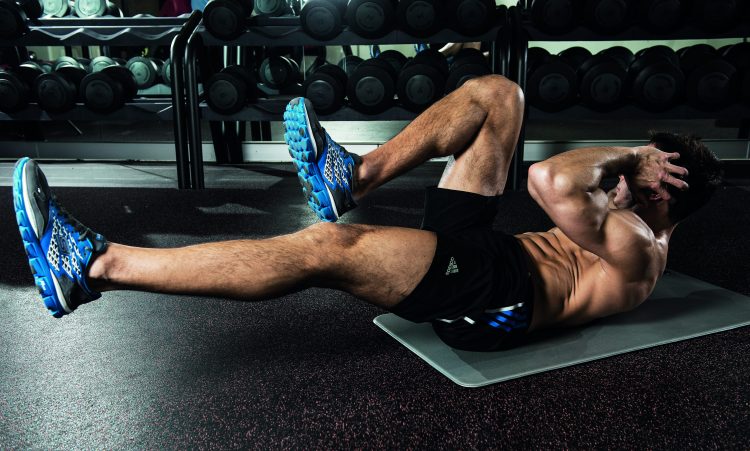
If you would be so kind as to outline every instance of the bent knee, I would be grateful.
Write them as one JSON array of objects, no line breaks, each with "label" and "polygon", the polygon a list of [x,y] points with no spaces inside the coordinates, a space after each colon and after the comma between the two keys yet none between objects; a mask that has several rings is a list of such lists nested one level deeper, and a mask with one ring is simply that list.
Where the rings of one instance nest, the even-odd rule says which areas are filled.
[{"label": "bent knee", "polygon": [[486,106],[488,110],[492,109],[499,108],[506,112],[510,111],[515,112],[523,112],[524,102],[524,97],[523,92],[518,84],[501,75],[494,74],[474,78],[469,80],[461,87],[479,103]]}]

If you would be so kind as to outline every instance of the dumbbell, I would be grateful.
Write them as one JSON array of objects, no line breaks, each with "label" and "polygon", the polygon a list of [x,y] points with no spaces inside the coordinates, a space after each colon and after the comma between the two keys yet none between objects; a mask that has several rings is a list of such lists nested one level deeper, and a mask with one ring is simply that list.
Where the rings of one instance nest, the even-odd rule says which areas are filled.
[{"label": "dumbbell", "polygon": [[28,32],[27,20],[37,19],[43,15],[43,7],[39,0],[2,0],[0,3],[0,38],[5,39],[10,39],[22,36]]},{"label": "dumbbell", "polygon": [[381,52],[377,54],[377,57],[386,61],[391,65],[396,73],[400,72],[409,60],[407,57],[400,52],[396,50],[389,49]]},{"label": "dumbbell", "polygon": [[61,57],[53,65],[54,71],[49,73],[45,73],[38,76],[34,82],[34,94],[41,109],[51,113],[61,113],[72,109],[79,97],[79,87],[82,80],[87,74],[86,70],[76,61],[69,57]]},{"label": "dumbbell", "polygon": [[266,58],[262,61],[259,68],[258,77],[259,81],[271,89],[284,90],[298,84],[301,80],[301,74],[299,64],[290,57],[278,55],[274,55]]},{"label": "dumbbell", "polygon": [[637,10],[638,21],[643,28],[657,34],[665,34],[676,30],[682,25],[684,16],[681,0],[642,0],[638,3]]},{"label": "dumbbell", "polygon": [[360,64],[365,60],[355,55],[346,55],[336,64],[344,70],[348,78],[351,77],[354,72],[358,66]]},{"label": "dumbbell", "polygon": [[218,39],[227,40],[233,40],[239,37],[246,29],[246,20],[252,13],[254,5],[253,0],[211,0],[206,5],[203,12],[203,23],[209,33]]},{"label": "dumbbell", "polygon": [[573,68],[577,70],[583,63],[592,57],[591,52],[587,49],[583,47],[577,46],[573,46],[562,51],[557,55],[562,58]]},{"label": "dumbbell", "polygon": [[410,111],[418,112],[422,111],[438,100],[444,95],[446,82],[449,70],[447,59],[438,50],[428,49],[420,52],[403,66],[397,77],[396,90],[400,103]]},{"label": "dumbbell", "polygon": [[532,0],[530,8],[531,19],[535,26],[544,32],[555,35],[567,33],[571,31],[580,24],[581,11],[580,10],[580,0]]},{"label": "dumbbell", "polygon": [[610,56],[614,58],[622,65],[623,69],[627,71],[628,68],[635,58],[635,56],[632,51],[625,47],[621,46],[615,46],[603,50],[599,53]]},{"label": "dumbbell", "polygon": [[343,30],[344,16],[346,8],[346,0],[309,0],[302,8],[300,15],[301,26],[306,33],[312,37],[319,40],[329,40],[337,36]]},{"label": "dumbbell", "polygon": [[349,0],[346,10],[346,21],[352,31],[357,34],[363,37],[372,39],[381,37],[385,35],[393,29],[395,23],[396,9],[396,2],[393,0]]},{"label": "dumbbell", "polygon": [[494,0],[447,0],[445,8],[445,13],[448,20],[449,27],[462,34],[468,36],[478,36],[488,31],[497,21],[497,9]]},{"label": "dumbbell", "polygon": [[347,86],[347,96],[353,107],[359,111],[369,114],[378,114],[393,106],[396,87],[397,74],[391,64],[381,58],[372,58],[359,64],[348,79]]},{"label": "dumbbell", "polygon": [[306,78],[303,84],[304,96],[312,101],[316,112],[323,114],[330,114],[336,111],[342,107],[346,95],[347,75],[345,71],[340,67],[336,65],[326,63],[316,68],[309,77]]},{"label": "dumbbell", "polygon": [[162,71],[163,61],[156,59],[137,56],[127,61],[126,66],[128,70],[132,73],[137,85],[138,89],[146,89],[157,83]]},{"label": "dumbbell", "polygon": [[586,0],[583,11],[584,23],[592,30],[600,34],[608,35],[620,33],[632,25],[633,13],[628,0]]},{"label": "dumbbell", "polygon": [[491,72],[484,54],[479,50],[471,48],[463,48],[454,56],[446,82],[445,92],[447,94],[460,87],[470,79],[490,74]]},{"label": "dumbbell", "polygon": [[293,8],[287,0],[254,0],[254,10],[257,15],[275,16],[274,17],[293,14]]},{"label": "dumbbell", "polygon": [[615,52],[602,51],[588,59],[579,67],[577,71],[579,90],[582,104],[595,110],[604,111],[611,110],[622,105],[627,91],[627,68],[631,60],[624,54],[620,55],[624,59],[618,59]]},{"label": "dumbbell", "polygon": [[43,0],[43,16],[50,17],[56,17],[61,18],[70,15],[73,11],[74,6],[74,2],[70,0]]},{"label": "dumbbell", "polygon": [[692,47],[684,48],[679,52],[681,68],[686,77],[686,93],[687,103],[702,110],[714,110],[725,107],[734,102],[738,91],[739,74],[736,68],[730,63],[722,58],[713,47],[705,45],[697,45]]},{"label": "dumbbell", "polygon": [[690,13],[691,21],[700,28],[713,32],[721,32],[736,26],[740,19],[741,15],[741,0],[683,0],[684,5]]},{"label": "dumbbell", "polygon": [[101,113],[111,113],[123,107],[125,103],[131,101],[136,97],[138,89],[137,83],[131,72],[125,67],[115,63],[100,69],[85,76],[80,85],[80,92],[85,104],[90,110]]},{"label": "dumbbell", "polygon": [[171,58],[167,58],[162,66],[161,71],[161,77],[162,79],[166,84],[171,86],[172,82],[171,69]]},{"label": "dumbbell", "polygon": [[206,97],[207,103],[212,110],[218,113],[227,115],[234,114],[240,111],[249,103],[257,99],[256,79],[248,68],[235,65],[226,67],[211,77],[207,83],[206,90]]},{"label": "dumbbell", "polygon": [[649,111],[663,111],[677,104],[683,98],[685,85],[685,77],[679,65],[679,59],[671,48],[659,45],[639,51],[628,69],[628,88],[635,104]]},{"label": "dumbbell", "polygon": [[740,98],[746,103],[750,103],[750,43],[746,42],[742,42],[727,47],[723,49],[720,54],[729,62],[735,66],[740,73]]},{"label": "dumbbell", "polygon": [[544,111],[553,112],[559,111],[574,105],[577,100],[577,79],[575,70],[565,59],[559,56],[546,54],[542,51],[537,50],[532,52],[529,48],[530,56],[527,66],[528,72],[526,92],[530,104],[535,106]]},{"label": "dumbbell", "polygon": [[33,83],[36,78],[44,73],[43,68],[38,64],[32,61],[27,61],[12,70],[0,70],[0,111],[7,113],[17,112],[24,109],[34,98],[33,93]]},{"label": "dumbbell", "polygon": [[442,0],[400,0],[398,4],[396,12],[398,27],[414,37],[427,37],[432,35],[439,31],[443,28],[443,5]]},{"label": "dumbbell", "polygon": [[73,7],[75,13],[78,17],[85,18],[89,18],[107,16],[122,17],[122,13],[117,6],[107,0],[75,0]]}]

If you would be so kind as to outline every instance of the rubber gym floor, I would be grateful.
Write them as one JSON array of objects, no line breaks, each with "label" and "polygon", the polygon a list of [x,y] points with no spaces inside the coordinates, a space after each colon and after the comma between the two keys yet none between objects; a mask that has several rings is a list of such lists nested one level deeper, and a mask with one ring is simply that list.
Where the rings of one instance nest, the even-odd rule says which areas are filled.
[{"label": "rubber gym floor", "polygon": [[[747,449],[750,438],[750,329],[742,328],[475,389],[455,385],[376,327],[371,320],[383,311],[339,292],[311,289],[271,301],[248,303],[200,297],[172,296],[125,291],[112,293],[64,318],[55,320],[44,311],[35,290],[15,224],[10,186],[0,186],[0,290],[0,449],[147,449],[172,448],[315,449],[547,449],[551,448],[698,449]],[[110,240],[132,245],[164,247],[240,238],[262,238],[292,232],[316,221],[306,209],[292,165],[256,165],[231,168],[234,188],[216,187],[201,191],[180,191],[172,188],[114,187],[87,186],[88,176],[65,180],[50,175],[50,182],[62,203],[81,221]],[[750,296],[750,191],[745,180],[728,180],[710,204],[679,227],[673,237],[668,268]],[[429,163],[380,188],[342,221],[419,227],[424,186],[437,183],[443,165]],[[552,224],[526,192],[507,192],[496,226],[511,233],[545,229]],[[159,179],[158,168],[146,165],[134,169]],[[0,174],[8,182],[13,164],[3,163]],[[209,172],[221,181],[221,168]]]}]

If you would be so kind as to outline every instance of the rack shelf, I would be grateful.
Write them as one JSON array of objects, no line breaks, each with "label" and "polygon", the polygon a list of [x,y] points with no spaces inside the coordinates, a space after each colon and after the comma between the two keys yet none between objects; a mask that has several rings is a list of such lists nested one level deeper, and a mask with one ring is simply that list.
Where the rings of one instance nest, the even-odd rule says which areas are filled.
[{"label": "rack shelf", "polygon": [[72,120],[89,121],[111,120],[130,121],[151,121],[157,118],[164,121],[171,121],[173,117],[171,99],[157,100],[147,99],[139,99],[126,105],[122,108],[112,113],[106,114],[98,113],[90,110],[81,104],[77,104],[72,110],[63,113],[53,114],[42,110],[35,104],[31,104],[20,112],[8,114],[0,112],[0,120],[5,121],[11,120],[30,121]]},{"label": "rack shelf", "polygon": [[157,44],[168,45],[186,22],[187,16],[168,18],[144,16],[123,18],[113,17],[106,17],[87,19],[83,19],[75,17],[53,18],[45,18],[28,22],[30,31],[22,37],[8,41],[8,45],[40,45],[61,46],[115,45],[128,46],[146,44]]},{"label": "rack shelf", "polygon": [[529,106],[529,120],[557,120],[564,119],[593,120],[601,119],[612,120],[624,120],[636,118],[647,119],[683,119],[687,120],[698,119],[733,119],[745,117],[750,117],[750,105],[737,104],[715,111],[704,111],[685,104],[674,107],[665,111],[657,112],[648,111],[634,105],[626,105],[611,111],[602,112],[593,110],[582,105],[576,105],[558,112],[549,112],[543,111],[533,106]]},{"label": "rack shelf", "polygon": [[301,27],[298,17],[282,17],[278,18],[265,18],[257,20],[251,19],[249,28],[244,34],[234,41],[223,41],[210,34],[202,25],[195,31],[200,34],[203,39],[203,44],[209,46],[239,45],[244,46],[293,46],[306,45],[315,46],[338,45],[407,44],[429,42],[459,42],[492,41],[496,40],[498,32],[503,27],[500,23],[486,32],[478,36],[468,36],[446,29],[426,38],[418,38],[410,35],[403,31],[395,30],[380,38],[370,39],[359,36],[347,27],[337,36],[331,40],[323,41],[311,38]]},{"label": "rack shelf", "polygon": [[[280,97],[269,99],[261,99],[256,103],[248,106],[238,113],[231,115],[222,115],[210,109],[205,102],[200,104],[200,112],[202,120],[215,121],[282,121],[285,108],[291,97]],[[395,106],[380,114],[372,115],[360,112],[348,106],[345,106],[330,115],[318,115],[319,119],[325,121],[382,121],[413,120],[418,114],[405,109],[399,106]]]}]

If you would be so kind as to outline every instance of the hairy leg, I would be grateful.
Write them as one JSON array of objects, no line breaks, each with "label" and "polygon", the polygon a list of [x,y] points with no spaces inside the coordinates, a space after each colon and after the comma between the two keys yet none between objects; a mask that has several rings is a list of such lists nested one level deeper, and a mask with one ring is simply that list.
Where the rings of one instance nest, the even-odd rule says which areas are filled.
[{"label": "hairy leg", "polygon": [[[403,300],[416,286],[428,270],[435,252],[436,238],[432,232],[404,228],[320,223],[296,233],[263,240],[242,240],[210,243],[171,249],[135,248],[112,243],[91,265],[88,276],[93,288],[100,291],[127,289],[156,292],[205,295],[251,301],[273,298],[314,286],[344,290],[370,303],[389,308]],[[322,252],[309,252],[317,247]]]},{"label": "hairy leg", "polygon": [[499,75],[491,75],[470,80],[460,88],[433,105],[420,115],[395,137],[372,152],[363,156],[362,164],[357,167],[354,198],[360,198],[384,183],[432,158],[454,156],[441,181],[441,187],[490,195],[501,194],[504,188],[509,166],[519,136],[523,115],[523,95],[518,85]]}]

